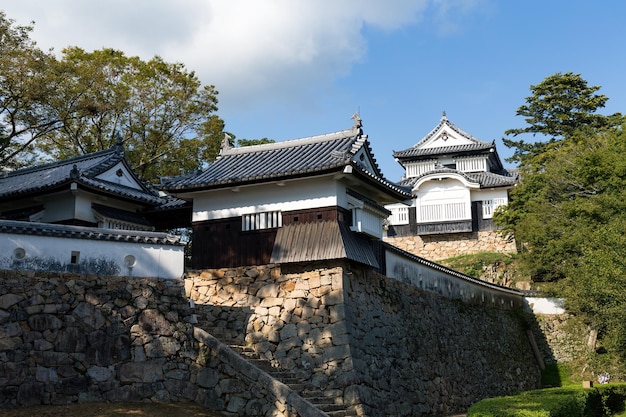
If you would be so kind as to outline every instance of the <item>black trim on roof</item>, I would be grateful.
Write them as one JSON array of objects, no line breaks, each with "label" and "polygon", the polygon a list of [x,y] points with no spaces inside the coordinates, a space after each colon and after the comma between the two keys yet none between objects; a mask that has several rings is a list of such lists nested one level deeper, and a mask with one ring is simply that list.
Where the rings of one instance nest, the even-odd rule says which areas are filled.
[{"label": "black trim on roof", "polygon": [[181,237],[159,232],[133,231],[129,230],[101,229],[90,227],[62,225],[44,223],[28,222],[4,220],[0,220],[0,233],[31,235],[51,237],[61,237],[65,238],[99,240],[121,242],[138,243],[155,244],[175,246],[184,246],[185,244],[179,240]]}]

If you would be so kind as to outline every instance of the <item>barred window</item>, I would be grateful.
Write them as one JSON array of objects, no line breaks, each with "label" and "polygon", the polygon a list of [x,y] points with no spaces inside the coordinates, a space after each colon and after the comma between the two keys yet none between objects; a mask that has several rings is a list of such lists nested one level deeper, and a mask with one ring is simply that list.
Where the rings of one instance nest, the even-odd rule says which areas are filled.
[{"label": "barred window", "polygon": [[270,212],[254,213],[250,214],[246,214],[242,216],[242,231],[247,231],[277,228],[282,226],[282,213],[279,211],[272,211]]}]

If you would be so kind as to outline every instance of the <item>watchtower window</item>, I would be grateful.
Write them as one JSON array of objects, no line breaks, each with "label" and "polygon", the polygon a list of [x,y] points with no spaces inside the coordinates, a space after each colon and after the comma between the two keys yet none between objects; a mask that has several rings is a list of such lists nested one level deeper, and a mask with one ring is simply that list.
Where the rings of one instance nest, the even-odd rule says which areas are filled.
[{"label": "watchtower window", "polygon": [[271,212],[254,213],[250,214],[246,214],[242,216],[242,231],[249,231],[276,228],[282,227],[282,213],[279,211],[269,211]]}]

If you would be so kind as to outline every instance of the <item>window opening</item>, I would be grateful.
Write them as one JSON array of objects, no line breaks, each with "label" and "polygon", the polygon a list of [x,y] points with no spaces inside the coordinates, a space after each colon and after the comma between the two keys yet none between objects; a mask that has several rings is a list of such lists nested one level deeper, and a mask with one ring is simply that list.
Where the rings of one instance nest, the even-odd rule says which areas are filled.
[{"label": "window opening", "polygon": [[242,216],[242,231],[262,230],[266,229],[277,228],[282,227],[282,213],[279,211],[270,211],[272,212],[267,212],[247,214]]},{"label": "window opening", "polygon": [[72,251],[71,254],[71,258],[70,263],[74,265],[79,264],[80,260],[80,251]]}]

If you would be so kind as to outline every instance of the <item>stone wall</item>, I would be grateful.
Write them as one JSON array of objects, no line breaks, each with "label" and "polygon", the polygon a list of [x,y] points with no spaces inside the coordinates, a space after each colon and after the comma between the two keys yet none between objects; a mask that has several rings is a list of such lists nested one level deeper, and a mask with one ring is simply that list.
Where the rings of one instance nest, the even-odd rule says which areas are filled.
[{"label": "stone wall", "polygon": [[194,400],[195,388],[188,382],[190,373],[194,370],[197,353],[191,325],[184,320],[188,310],[188,303],[182,296],[181,281],[149,279],[52,274],[28,272],[2,271],[0,275],[0,406],[9,406],[44,404],[64,404],[82,401],[119,401],[136,400],[173,401]]},{"label": "stone wall", "polygon": [[327,268],[320,265],[306,270],[290,273],[275,265],[255,267],[198,271],[189,271],[187,293],[195,302],[200,326],[224,338],[238,340],[253,346],[259,355],[277,367],[294,371],[306,378],[317,388],[328,390],[344,386],[352,371],[343,298],[343,267]]},{"label": "stone wall", "polygon": [[277,366],[299,373],[320,389],[338,392],[346,405],[353,405],[361,416],[416,416],[466,410],[472,403],[486,397],[539,387],[540,371],[527,338],[524,322],[518,312],[468,304],[427,292],[352,264],[338,261],[335,266],[313,264],[285,269],[277,265],[232,269],[191,271],[186,284],[188,294],[195,302],[200,322],[223,337],[244,340],[262,356]]},{"label": "stone wall", "polygon": [[564,314],[534,314],[532,329],[538,341],[538,346],[542,354],[546,364],[559,363],[568,363],[579,361],[584,358],[595,349],[595,334],[588,325],[584,324],[574,316],[565,312]]},{"label": "stone wall", "polygon": [[392,237],[388,237],[384,238],[385,241],[409,253],[431,260],[436,261],[456,256],[484,252],[516,253],[515,241],[504,237],[497,231],[480,231],[469,233],[459,233],[443,235],[435,235]]},{"label": "stone wall", "polygon": [[[362,416],[415,416],[463,410],[480,398],[537,387],[540,375],[517,312],[474,305],[430,293],[347,262],[331,263],[287,267],[279,265],[191,272],[187,280],[176,280],[9,271],[0,271],[0,407],[97,401],[194,401],[210,409],[241,415],[287,417],[324,415],[296,393],[232,351],[227,345],[192,324],[196,316],[204,329],[225,340],[237,339],[250,345],[264,358],[307,379],[313,386],[337,396]],[[195,310],[191,310],[186,294],[194,298]]]},{"label": "stone wall", "polygon": [[220,342],[192,325],[193,317],[182,280],[175,280],[16,271],[0,271],[0,408],[46,404],[59,405],[79,402],[106,401],[196,402],[212,410],[229,412],[242,416],[273,416],[277,417],[320,416],[319,412],[295,393],[246,361]]}]

